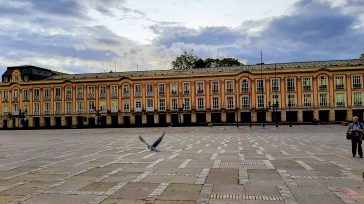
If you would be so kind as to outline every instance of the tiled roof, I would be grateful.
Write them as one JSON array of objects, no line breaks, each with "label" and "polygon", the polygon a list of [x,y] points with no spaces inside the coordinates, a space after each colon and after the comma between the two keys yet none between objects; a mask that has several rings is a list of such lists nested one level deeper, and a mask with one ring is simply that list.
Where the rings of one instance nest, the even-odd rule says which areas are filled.
[{"label": "tiled roof", "polygon": [[[188,70],[160,70],[140,71],[118,72],[89,73],[79,74],[69,74],[49,77],[47,80],[70,80],[74,79],[111,78],[123,77],[140,76],[152,76],[175,75],[182,74],[205,73],[227,72],[242,71],[261,70],[261,65],[248,65],[232,67],[203,68],[192,69]],[[321,61],[300,62],[286,63],[264,64],[262,66],[262,70],[267,70],[276,68],[279,69],[300,68],[317,67],[347,66],[351,66],[364,65],[364,59],[352,59],[350,60],[343,60]]]}]

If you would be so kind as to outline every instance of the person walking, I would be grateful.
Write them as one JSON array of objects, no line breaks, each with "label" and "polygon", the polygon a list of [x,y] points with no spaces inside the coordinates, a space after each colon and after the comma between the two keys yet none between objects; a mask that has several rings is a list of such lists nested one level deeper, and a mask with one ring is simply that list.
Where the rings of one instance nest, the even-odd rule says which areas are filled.
[{"label": "person walking", "polygon": [[351,143],[352,141],[352,156],[356,158],[356,154],[358,148],[358,153],[361,159],[362,158],[363,158],[362,144],[363,134],[364,129],[363,128],[364,125],[361,123],[359,123],[357,115],[353,117],[353,122],[349,125],[348,130],[349,134],[353,135],[352,136]]}]

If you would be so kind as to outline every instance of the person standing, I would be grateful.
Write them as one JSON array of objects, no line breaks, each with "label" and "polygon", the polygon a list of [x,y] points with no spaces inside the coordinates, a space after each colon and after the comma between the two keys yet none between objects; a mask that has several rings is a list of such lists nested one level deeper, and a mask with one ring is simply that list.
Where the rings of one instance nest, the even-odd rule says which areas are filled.
[{"label": "person standing", "polygon": [[358,148],[358,153],[361,159],[362,158],[363,158],[362,144],[363,134],[364,129],[363,128],[363,124],[361,123],[359,123],[357,115],[353,117],[353,122],[349,125],[348,130],[349,133],[352,134],[352,140],[351,138],[352,146],[352,156],[355,157],[356,157],[356,151]]}]

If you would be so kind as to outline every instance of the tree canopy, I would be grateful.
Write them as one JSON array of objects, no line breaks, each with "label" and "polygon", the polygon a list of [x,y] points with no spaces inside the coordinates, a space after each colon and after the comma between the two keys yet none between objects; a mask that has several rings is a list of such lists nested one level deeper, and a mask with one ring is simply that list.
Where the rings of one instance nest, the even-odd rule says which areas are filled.
[{"label": "tree canopy", "polygon": [[201,68],[220,67],[239,66],[244,65],[243,63],[239,62],[239,60],[235,58],[224,58],[220,59],[216,58],[210,58],[202,59],[191,53],[184,52],[183,54],[179,56],[173,61],[172,60],[172,65],[173,69],[183,69],[181,70],[188,69]]}]

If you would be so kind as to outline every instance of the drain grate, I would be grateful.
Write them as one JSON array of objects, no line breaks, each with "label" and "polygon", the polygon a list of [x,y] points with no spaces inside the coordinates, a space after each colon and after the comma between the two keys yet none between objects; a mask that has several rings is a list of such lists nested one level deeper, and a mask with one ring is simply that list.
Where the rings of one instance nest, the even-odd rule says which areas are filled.
[{"label": "drain grate", "polygon": [[289,176],[293,179],[353,179],[349,177],[343,177],[327,176]]},{"label": "drain grate", "polygon": [[148,175],[159,176],[192,176],[196,177],[200,175],[199,174],[195,174],[183,173],[152,173]]},{"label": "drain grate", "polygon": [[275,196],[257,195],[245,195],[227,194],[212,194],[210,198],[213,199],[221,199],[226,200],[224,199],[241,200],[256,200],[273,201],[283,201],[283,198],[279,196]]},{"label": "drain grate", "polygon": [[220,164],[223,165],[236,165],[251,166],[265,166],[265,163],[263,162],[224,162]]}]

